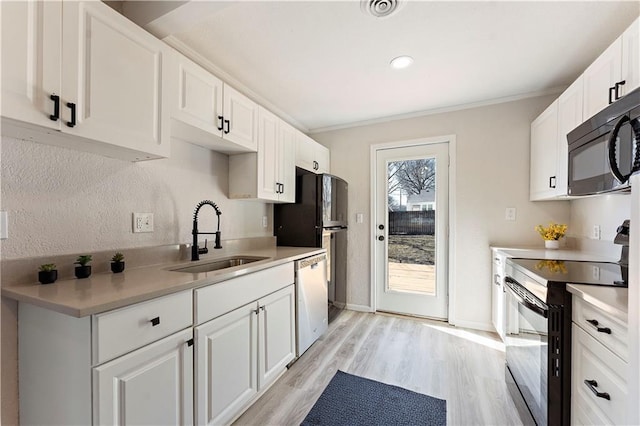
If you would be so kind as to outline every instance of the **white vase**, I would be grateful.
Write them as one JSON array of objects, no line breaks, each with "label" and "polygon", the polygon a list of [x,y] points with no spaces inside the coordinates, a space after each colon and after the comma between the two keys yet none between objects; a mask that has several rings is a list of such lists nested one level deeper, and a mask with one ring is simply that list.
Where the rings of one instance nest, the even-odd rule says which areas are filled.
[{"label": "white vase", "polygon": [[545,248],[548,249],[559,249],[560,245],[560,244],[559,240],[545,240]]}]

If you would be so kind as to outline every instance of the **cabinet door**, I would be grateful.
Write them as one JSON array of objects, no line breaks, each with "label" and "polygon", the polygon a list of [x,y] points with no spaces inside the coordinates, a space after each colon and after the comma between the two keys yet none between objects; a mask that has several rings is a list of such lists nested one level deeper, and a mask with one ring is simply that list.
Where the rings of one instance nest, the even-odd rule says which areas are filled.
[{"label": "cabinet door", "polygon": [[583,123],[583,78],[581,75],[573,84],[562,93],[558,99],[558,122],[557,155],[556,188],[556,195],[567,195],[568,191],[568,145],[567,134],[578,126]]},{"label": "cabinet door", "polygon": [[629,93],[640,86],[640,17],[634,21],[634,23],[622,34],[622,80],[625,80],[625,83],[622,87],[622,96]]},{"label": "cabinet door", "polygon": [[230,86],[225,84],[224,89],[223,107],[225,124],[224,133],[224,138],[239,145],[243,146],[253,151],[257,150],[257,128],[256,121],[258,118],[258,105],[242,94]]},{"label": "cabinet door", "polygon": [[557,157],[558,111],[558,102],[556,99],[531,125],[531,147],[530,170],[530,200],[543,200],[554,196],[557,184]]},{"label": "cabinet door", "polygon": [[278,142],[278,134],[279,118],[260,106],[258,116],[258,150],[257,154],[258,180],[258,198],[266,200],[278,201],[278,190],[278,152],[277,148]]},{"label": "cabinet door", "polygon": [[278,146],[277,158],[278,164],[278,181],[282,184],[279,196],[279,202],[295,203],[295,129],[279,119]]},{"label": "cabinet door", "polygon": [[583,116],[586,120],[590,118],[609,104],[609,89],[621,80],[622,66],[621,62],[622,52],[622,41],[620,37],[608,48],[585,70],[583,75],[584,81],[584,97]]},{"label": "cabinet door", "polygon": [[2,18],[1,23],[2,79],[1,112],[4,117],[59,130],[61,121],[54,121],[49,117],[54,114],[54,101],[50,100],[51,95],[61,96],[60,74],[61,70],[61,46],[62,2],[44,1],[5,1],[0,3]]},{"label": "cabinet door", "polygon": [[492,269],[492,322],[500,338],[504,341],[505,335],[505,297],[503,289],[503,282],[504,275],[503,268],[495,259],[496,255],[494,253],[494,261]]},{"label": "cabinet door", "polygon": [[191,342],[192,332],[190,328],[185,330],[93,369],[94,408],[93,413],[95,425],[104,425],[123,424],[128,425],[145,424],[164,425],[162,424],[185,425],[193,424],[193,347]]},{"label": "cabinet door", "polygon": [[199,138],[195,141],[189,139],[189,142],[195,142],[202,144],[212,139],[210,135],[222,137],[223,113],[223,82],[212,74],[180,54],[175,52],[173,63],[174,94],[172,113],[172,117],[199,129],[208,134],[208,138]]},{"label": "cabinet door", "polygon": [[315,158],[314,141],[306,135],[300,132],[298,132],[296,136],[296,166],[312,172],[316,172],[314,165]]},{"label": "cabinet door", "polygon": [[196,425],[212,424],[228,424],[257,393],[257,347],[258,343],[257,304],[251,303],[195,328],[196,350],[196,410],[197,416]]},{"label": "cabinet door", "polygon": [[295,357],[295,313],[294,286],[292,285],[259,300],[260,310],[259,354],[258,389],[262,389],[274,380],[286,369],[286,365]]},{"label": "cabinet door", "polygon": [[316,155],[315,156],[317,164],[317,168],[316,173],[322,174],[323,173],[330,173],[330,153],[329,149],[322,145],[317,142],[315,146],[315,151]]},{"label": "cabinet door", "polygon": [[[64,120],[63,131],[87,138],[141,152],[139,159],[169,156],[169,112],[167,92],[165,88],[167,57],[167,48],[163,43],[101,2],[63,2],[63,15],[62,90],[64,97],[62,115]],[[75,104],[76,126],[68,127],[72,117],[72,109],[65,103]]]}]

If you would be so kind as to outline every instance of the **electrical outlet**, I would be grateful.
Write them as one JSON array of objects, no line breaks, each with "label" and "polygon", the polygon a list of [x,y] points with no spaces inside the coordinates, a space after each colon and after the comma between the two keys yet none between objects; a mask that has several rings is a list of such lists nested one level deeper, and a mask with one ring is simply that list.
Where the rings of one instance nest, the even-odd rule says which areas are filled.
[{"label": "electrical outlet", "polygon": [[262,226],[263,228],[267,228],[268,226],[268,218],[267,216],[263,216],[262,219]]},{"label": "electrical outlet", "polygon": [[592,267],[592,271],[593,279],[595,280],[599,280],[600,278],[600,269],[598,266],[594,266]]},{"label": "electrical outlet", "polygon": [[510,221],[515,221],[516,219],[516,208],[512,207],[509,207],[505,209],[505,220]]},{"label": "electrical outlet", "polygon": [[153,232],[154,228],[153,223],[153,213],[133,213],[133,233],[148,233]]},{"label": "electrical outlet", "polygon": [[592,231],[592,239],[594,239],[599,240],[601,237],[601,230],[599,225],[594,225]]},{"label": "electrical outlet", "polygon": [[364,217],[363,218],[363,213],[357,213],[356,216],[356,223],[363,223]]}]

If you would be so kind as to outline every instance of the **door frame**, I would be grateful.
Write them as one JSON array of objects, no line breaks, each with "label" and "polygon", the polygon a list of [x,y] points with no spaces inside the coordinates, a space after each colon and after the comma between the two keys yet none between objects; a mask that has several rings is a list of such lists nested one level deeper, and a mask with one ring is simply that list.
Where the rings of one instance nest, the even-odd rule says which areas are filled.
[{"label": "door frame", "polygon": [[447,135],[375,144],[370,146],[370,221],[371,227],[369,231],[371,239],[370,250],[370,304],[372,312],[376,313],[376,286],[377,278],[375,263],[375,226],[376,205],[378,200],[375,181],[377,169],[376,152],[382,149],[399,148],[442,143],[449,143],[449,165],[448,170],[449,188],[448,201],[449,205],[448,218],[448,248],[447,252],[448,262],[447,281],[448,305],[448,317],[447,322],[452,325],[456,325],[456,316],[455,305],[456,293],[455,289],[456,285],[455,274],[456,270],[455,248],[456,224],[455,220],[456,212],[456,135]]}]

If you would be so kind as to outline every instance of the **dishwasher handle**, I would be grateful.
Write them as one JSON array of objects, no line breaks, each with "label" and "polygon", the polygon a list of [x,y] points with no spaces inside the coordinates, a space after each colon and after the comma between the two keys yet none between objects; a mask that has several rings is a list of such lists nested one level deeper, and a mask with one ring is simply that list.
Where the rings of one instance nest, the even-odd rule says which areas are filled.
[{"label": "dishwasher handle", "polygon": [[320,262],[326,261],[326,254],[321,254],[323,255],[314,256],[300,260],[295,262],[295,269],[297,270],[310,267],[314,270]]}]

